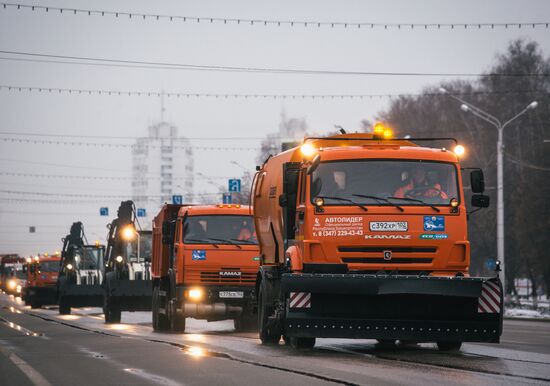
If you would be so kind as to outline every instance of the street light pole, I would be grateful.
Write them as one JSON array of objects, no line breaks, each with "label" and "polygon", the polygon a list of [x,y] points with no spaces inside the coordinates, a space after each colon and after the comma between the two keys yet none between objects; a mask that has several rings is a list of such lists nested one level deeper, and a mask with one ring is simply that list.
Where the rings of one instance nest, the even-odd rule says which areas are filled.
[{"label": "street light pole", "polygon": [[534,109],[538,106],[538,102],[533,101],[522,110],[510,119],[502,124],[499,119],[464,100],[456,96],[451,94],[444,88],[439,88],[441,92],[462,103],[460,107],[463,112],[470,112],[474,115],[496,127],[498,132],[497,143],[497,257],[501,264],[500,265],[501,270],[500,277],[505,292],[506,294],[505,277],[505,254],[504,231],[504,202],[503,155],[504,148],[503,139],[503,132],[504,128],[529,110]]}]

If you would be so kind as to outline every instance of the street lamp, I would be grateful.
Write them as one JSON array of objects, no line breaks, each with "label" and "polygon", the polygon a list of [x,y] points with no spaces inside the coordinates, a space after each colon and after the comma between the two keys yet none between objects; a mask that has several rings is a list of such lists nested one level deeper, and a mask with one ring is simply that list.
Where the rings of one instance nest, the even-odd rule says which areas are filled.
[{"label": "street lamp", "polygon": [[536,108],[538,105],[538,101],[533,101],[522,110],[510,119],[503,123],[496,117],[488,113],[456,96],[451,94],[444,88],[440,88],[440,92],[462,103],[460,109],[464,112],[469,112],[496,127],[498,132],[497,147],[497,257],[501,264],[501,271],[500,275],[504,290],[506,292],[505,279],[505,263],[504,259],[505,255],[504,244],[504,210],[503,187],[503,151],[504,147],[503,142],[503,131],[505,127],[528,111]]}]

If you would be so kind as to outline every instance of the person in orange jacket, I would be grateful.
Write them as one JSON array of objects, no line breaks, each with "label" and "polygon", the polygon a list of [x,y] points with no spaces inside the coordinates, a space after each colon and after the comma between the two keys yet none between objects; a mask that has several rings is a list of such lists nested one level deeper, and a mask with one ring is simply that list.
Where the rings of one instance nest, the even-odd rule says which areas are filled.
[{"label": "person in orange jacket", "polygon": [[422,167],[416,166],[411,170],[411,175],[407,183],[396,190],[393,195],[394,197],[403,198],[409,197],[410,198],[430,198],[439,197],[443,199],[448,199],[448,195],[442,189],[441,185],[438,183],[429,181],[426,174],[426,170]]}]

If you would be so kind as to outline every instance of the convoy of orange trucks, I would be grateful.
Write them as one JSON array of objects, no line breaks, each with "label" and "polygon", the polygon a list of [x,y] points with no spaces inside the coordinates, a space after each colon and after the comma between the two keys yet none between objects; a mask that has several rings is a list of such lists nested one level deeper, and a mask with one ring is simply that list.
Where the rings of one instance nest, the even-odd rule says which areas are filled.
[{"label": "convoy of orange trucks", "polygon": [[3,257],[0,263],[0,288],[6,293],[14,295],[20,295],[26,284],[26,274],[24,271],[25,259],[16,254],[11,254],[3,256]]},{"label": "convoy of orange trucks", "polygon": [[153,288],[153,327],[155,331],[185,331],[185,317],[214,321],[233,318],[236,330],[250,329],[255,325],[255,317],[253,313],[255,298],[254,287],[259,264],[257,242],[249,207],[238,205],[222,205],[194,206],[165,204],[153,222],[153,245],[152,266]]},{"label": "convoy of orange trucks", "polygon": [[[489,197],[484,194],[484,179],[482,170],[461,168],[460,155],[465,151],[459,144],[451,151],[440,144],[457,143],[453,138],[393,138],[389,129],[377,124],[372,132],[305,138],[302,144],[270,157],[257,170],[250,193],[251,207],[231,204],[201,206],[165,204],[153,221],[152,232],[139,229],[132,200],[122,202],[108,233],[106,257],[103,245],[86,245],[82,223],[74,222],[64,242],[61,256],[37,256],[28,263],[26,276],[22,269],[25,260],[16,256],[3,257],[0,267],[2,289],[16,294],[24,288],[24,298],[33,308],[58,300],[60,314],[69,314],[72,307],[103,305],[106,323],[120,323],[121,311],[152,310],[153,330],[184,332],[188,317],[210,321],[233,319],[236,331],[257,328],[262,344],[278,344],[281,338],[297,349],[313,347],[317,338],[370,338],[389,345],[395,342],[436,342],[440,350],[459,350],[463,342],[499,342],[502,331],[503,291],[497,272],[491,277],[470,277],[470,245],[466,227],[471,213],[489,205]],[[470,213],[466,203],[465,184],[468,173],[471,196]]]},{"label": "convoy of orange trucks", "polygon": [[22,294],[22,300],[33,308],[39,308],[45,305],[57,304],[57,282],[61,260],[61,257],[57,254],[52,255],[45,254],[27,258],[25,269],[27,275],[26,280],[26,285],[23,289]]},{"label": "convoy of orange trucks", "polygon": [[[458,155],[444,147],[424,147],[414,144],[428,139],[395,139],[381,126],[372,134],[340,134],[324,138],[306,138],[302,145],[269,158],[257,171],[252,192],[254,219],[259,241],[261,263],[256,285],[259,331],[262,344],[274,344],[283,338],[296,348],[314,347],[316,338],[368,338],[389,344],[396,341],[435,342],[441,350],[458,350],[463,342],[498,342],[502,331],[502,285],[498,277],[471,277],[468,272],[470,261],[470,245],[467,232],[468,215],[461,168]],[[470,172],[473,207],[487,207],[490,198],[484,195],[483,173],[477,169]],[[457,153],[464,149],[457,145]]]}]

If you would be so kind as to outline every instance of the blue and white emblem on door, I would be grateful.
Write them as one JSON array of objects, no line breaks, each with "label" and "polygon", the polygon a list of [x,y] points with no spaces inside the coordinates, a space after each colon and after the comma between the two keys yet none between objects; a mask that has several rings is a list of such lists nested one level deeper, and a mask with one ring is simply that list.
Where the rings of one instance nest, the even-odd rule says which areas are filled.
[{"label": "blue and white emblem on door", "polygon": [[192,253],[192,260],[206,260],[206,251],[204,250],[193,250]]},{"label": "blue and white emblem on door", "polygon": [[424,231],[445,231],[445,217],[443,216],[424,216]]}]

